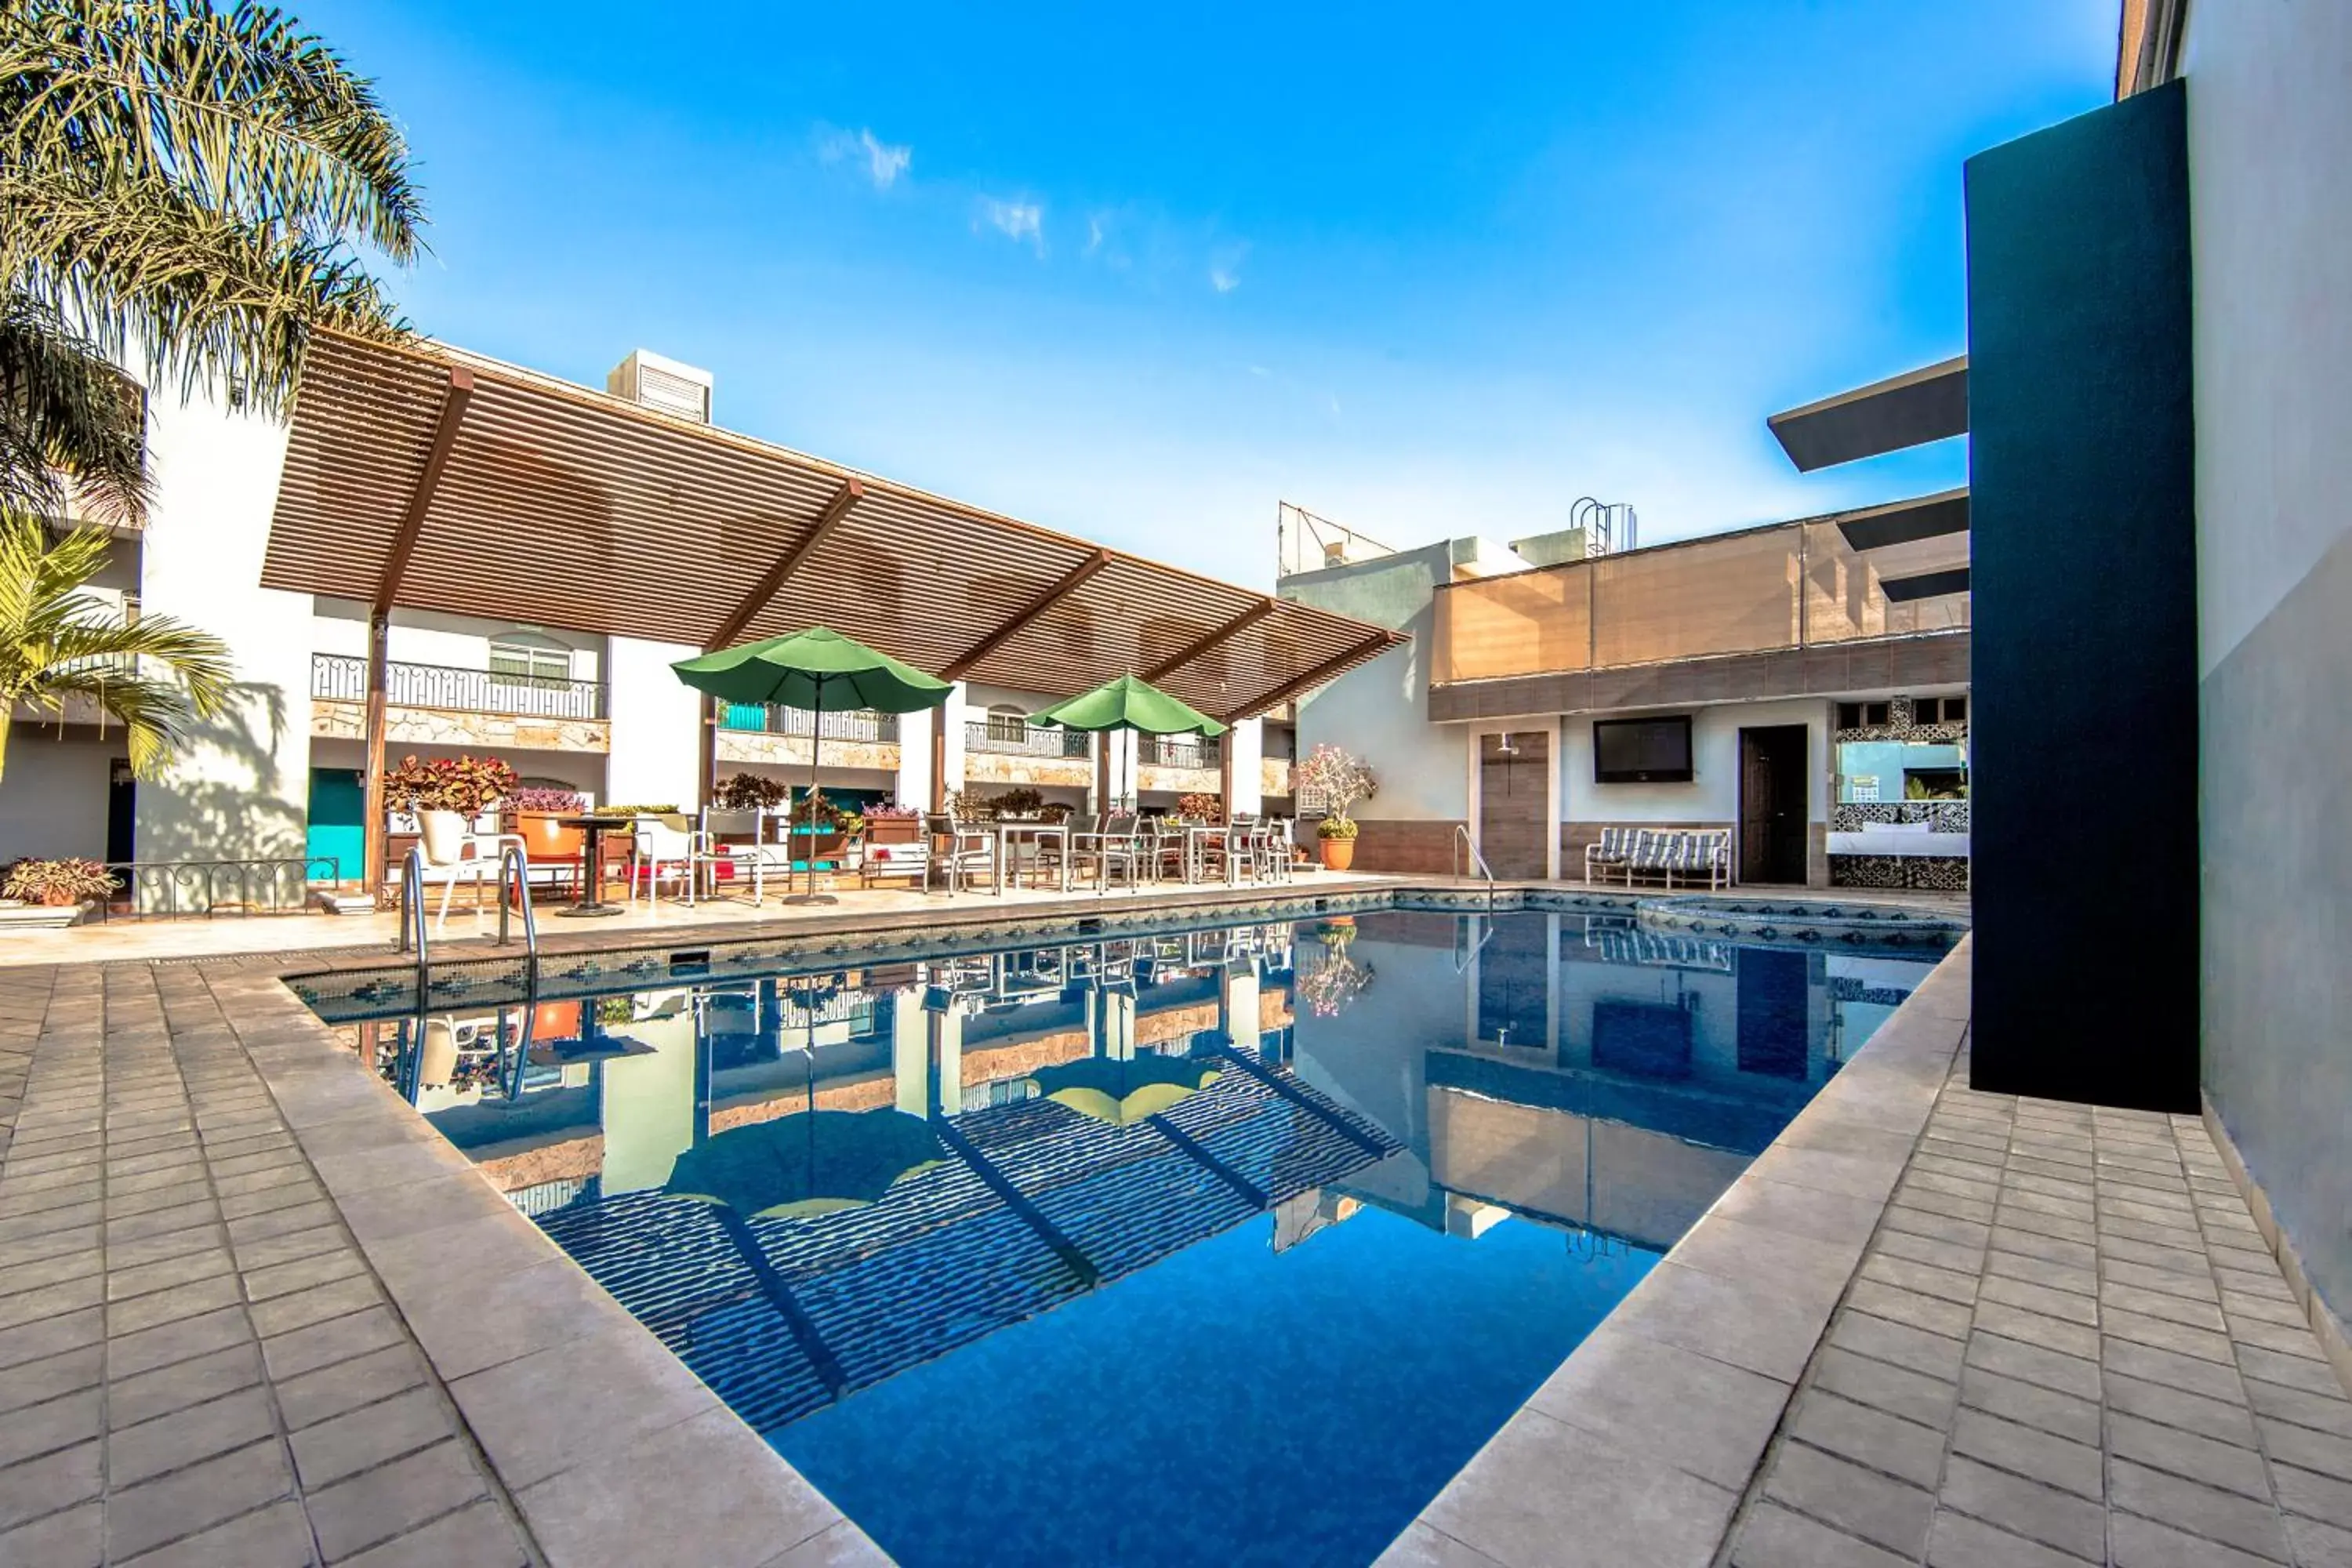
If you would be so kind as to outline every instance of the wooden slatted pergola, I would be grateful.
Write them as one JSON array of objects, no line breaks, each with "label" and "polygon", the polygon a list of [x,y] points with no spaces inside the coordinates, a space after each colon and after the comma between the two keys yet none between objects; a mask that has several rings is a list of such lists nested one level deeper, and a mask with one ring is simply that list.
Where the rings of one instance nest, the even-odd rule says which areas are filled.
[{"label": "wooden slatted pergola", "polygon": [[[1407,639],[1404,634],[1137,557],[587,388],[434,343],[383,343],[320,333],[306,355],[262,577],[263,586],[361,600],[371,606],[366,716],[370,821],[380,821],[388,624],[395,606],[511,620],[712,648],[822,622],[927,671],[1060,697],[1134,672],[1228,722],[1273,710]],[[934,712],[933,795],[942,793],[945,710]]]}]

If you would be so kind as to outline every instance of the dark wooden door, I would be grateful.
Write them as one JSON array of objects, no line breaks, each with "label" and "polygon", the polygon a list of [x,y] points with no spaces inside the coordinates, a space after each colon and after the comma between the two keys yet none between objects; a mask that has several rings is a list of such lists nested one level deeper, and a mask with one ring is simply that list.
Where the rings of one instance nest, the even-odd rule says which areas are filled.
[{"label": "dark wooden door", "polygon": [[1809,733],[1805,725],[1744,728],[1740,731],[1739,879],[1742,883],[1802,883],[1806,880]]},{"label": "dark wooden door", "polygon": [[1479,844],[1487,865],[1497,879],[1541,879],[1547,875],[1548,787],[1550,733],[1539,730],[1480,737]]}]

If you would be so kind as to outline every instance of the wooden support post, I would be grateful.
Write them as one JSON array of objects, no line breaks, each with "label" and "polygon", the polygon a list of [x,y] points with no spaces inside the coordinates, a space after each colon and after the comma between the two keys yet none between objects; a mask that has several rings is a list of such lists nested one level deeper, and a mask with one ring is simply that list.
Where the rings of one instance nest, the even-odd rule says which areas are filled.
[{"label": "wooden support post", "polygon": [[387,879],[388,841],[384,777],[387,702],[389,610],[373,608],[369,620],[364,712],[363,834],[362,876],[368,895],[381,901]]},{"label": "wooden support post", "polygon": [[929,710],[931,742],[929,763],[929,811],[935,814],[947,810],[948,781],[946,755],[948,742],[949,709],[961,706],[951,699]]}]

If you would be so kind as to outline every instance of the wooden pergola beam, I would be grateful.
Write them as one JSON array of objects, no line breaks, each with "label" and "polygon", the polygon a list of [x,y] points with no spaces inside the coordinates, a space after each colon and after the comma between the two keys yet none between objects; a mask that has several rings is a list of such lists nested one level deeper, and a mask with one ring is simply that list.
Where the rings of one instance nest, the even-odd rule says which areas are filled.
[{"label": "wooden pergola beam", "polygon": [[731,646],[759,613],[768,605],[803,563],[839,527],[866,493],[859,479],[845,479],[824,507],[809,531],[771,565],[704,644],[706,652]]},{"label": "wooden pergola beam", "polygon": [[387,712],[389,616],[470,404],[476,380],[471,368],[451,366],[434,435],[388,547],[371,604],[363,729],[366,765],[363,780],[363,874],[368,892],[381,900],[388,870],[388,836],[383,780]]},{"label": "wooden pergola beam", "polygon": [[959,679],[1116,561],[1115,553],[1107,548],[1098,550],[940,672],[942,678],[951,680]]},{"label": "wooden pergola beam", "polygon": [[1276,611],[1282,601],[1273,596],[1267,597],[1144,672],[1141,678],[1150,682],[1158,682],[1171,673],[1192,663]]},{"label": "wooden pergola beam", "polygon": [[1356,664],[1410,639],[1402,634],[1384,631],[1310,669],[1224,716],[1223,721],[1229,724],[1259,714],[1321,684]]}]

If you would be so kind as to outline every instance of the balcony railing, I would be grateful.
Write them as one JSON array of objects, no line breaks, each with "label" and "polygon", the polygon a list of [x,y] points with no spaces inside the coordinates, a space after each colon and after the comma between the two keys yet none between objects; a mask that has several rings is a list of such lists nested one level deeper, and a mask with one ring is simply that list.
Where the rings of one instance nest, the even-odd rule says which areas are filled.
[{"label": "balcony railing", "polygon": [[1083,758],[1089,754],[1089,736],[1087,732],[1029,726],[1010,721],[968,721],[966,726],[966,751],[1046,758]]},{"label": "balcony railing", "polygon": [[1140,737],[1138,758],[1139,765],[1194,769],[1216,769],[1222,763],[1222,741],[1216,738],[1172,737]]},{"label": "balcony railing", "polygon": [[[604,689],[600,682],[499,674],[485,670],[400,662],[387,664],[385,695],[390,705],[494,714],[577,720],[597,720],[605,717]],[[313,653],[311,671],[312,698],[363,702],[367,695],[367,659],[359,657]]]},{"label": "balcony railing", "polygon": [[[805,737],[816,730],[824,739],[872,743],[896,743],[899,739],[899,716],[869,710],[832,711],[818,715],[808,710],[775,705],[728,704],[722,711],[720,728],[727,731]],[[822,719],[821,728],[813,721]]]},{"label": "balcony railing", "polygon": [[1436,594],[1433,684],[1596,670],[1717,656],[1769,652],[1967,628],[1969,623],[1969,534],[1960,531],[1859,550],[1834,521],[1784,524],[1441,586]]}]

